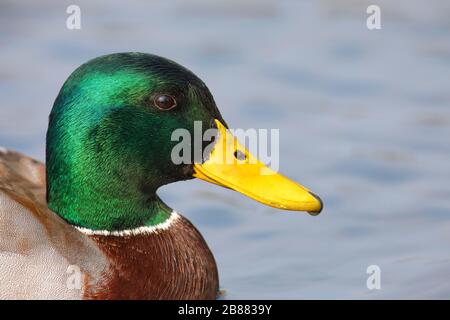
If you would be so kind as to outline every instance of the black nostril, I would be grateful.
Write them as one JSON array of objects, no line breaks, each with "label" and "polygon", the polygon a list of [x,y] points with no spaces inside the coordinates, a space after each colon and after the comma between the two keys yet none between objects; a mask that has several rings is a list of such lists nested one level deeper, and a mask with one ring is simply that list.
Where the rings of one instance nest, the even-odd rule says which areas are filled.
[{"label": "black nostril", "polygon": [[311,195],[319,201],[320,205],[320,209],[317,211],[311,212],[307,212],[311,215],[315,216],[319,214],[320,214],[323,209],[323,202],[320,197],[312,192],[309,191],[310,195]]},{"label": "black nostril", "polygon": [[246,157],[245,153],[241,152],[243,151],[237,150],[234,153],[234,155],[236,159],[241,161],[246,160]]}]

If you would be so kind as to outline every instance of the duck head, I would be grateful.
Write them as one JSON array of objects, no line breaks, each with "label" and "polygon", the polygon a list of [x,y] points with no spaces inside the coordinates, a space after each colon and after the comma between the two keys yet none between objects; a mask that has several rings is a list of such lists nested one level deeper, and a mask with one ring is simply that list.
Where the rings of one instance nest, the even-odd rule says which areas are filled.
[{"label": "duck head", "polygon": [[[232,136],[207,87],[200,79],[187,69],[167,59],[153,55],[138,53],[120,53],[104,56],[91,60],[74,71],[61,88],[50,115],[47,137],[47,196],[49,208],[73,225],[98,230],[121,230],[162,223],[170,216],[171,210],[156,196],[156,190],[162,185],[195,177],[234,190],[263,203],[277,208],[318,213],[322,208],[322,201],[306,188],[271,170],[253,156]],[[194,137],[199,126],[202,134],[211,128],[216,132],[210,141],[202,141],[199,147],[189,143],[188,151],[193,155],[198,154],[196,147],[201,148],[201,156],[186,162],[174,161],[174,152],[181,141],[173,138],[173,133],[180,129]]]}]

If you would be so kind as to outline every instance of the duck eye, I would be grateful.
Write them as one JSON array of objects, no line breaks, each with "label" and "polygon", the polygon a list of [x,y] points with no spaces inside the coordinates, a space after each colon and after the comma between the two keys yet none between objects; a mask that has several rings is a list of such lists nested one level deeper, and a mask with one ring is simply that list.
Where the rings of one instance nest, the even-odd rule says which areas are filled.
[{"label": "duck eye", "polygon": [[173,96],[165,94],[161,94],[161,95],[156,96],[154,100],[154,105],[158,108],[162,110],[169,110],[173,108],[177,105],[175,98]]}]

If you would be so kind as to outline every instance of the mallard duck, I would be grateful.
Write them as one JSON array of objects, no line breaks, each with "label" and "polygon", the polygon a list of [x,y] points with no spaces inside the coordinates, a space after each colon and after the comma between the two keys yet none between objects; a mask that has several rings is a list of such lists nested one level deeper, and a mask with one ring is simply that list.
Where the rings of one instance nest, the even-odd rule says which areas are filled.
[{"label": "mallard duck", "polygon": [[[188,220],[168,207],[155,193],[159,187],[172,182],[196,178],[234,190],[270,206],[288,210],[308,211],[315,215],[323,209],[321,199],[304,187],[271,170],[249,153],[230,132],[205,84],[189,70],[168,59],[144,53],[118,53],[95,58],[77,68],[65,82],[54,103],[49,119],[46,144],[46,165],[15,152],[0,148],[0,298],[33,299],[215,299],[219,291],[218,272],[214,258],[201,234]],[[200,148],[205,155],[190,162],[173,161],[173,150],[180,143],[171,136],[175,130],[182,129],[194,135],[196,122],[202,125],[202,133],[211,128],[216,132],[208,144],[202,142]],[[228,156],[236,161],[223,161]]]}]

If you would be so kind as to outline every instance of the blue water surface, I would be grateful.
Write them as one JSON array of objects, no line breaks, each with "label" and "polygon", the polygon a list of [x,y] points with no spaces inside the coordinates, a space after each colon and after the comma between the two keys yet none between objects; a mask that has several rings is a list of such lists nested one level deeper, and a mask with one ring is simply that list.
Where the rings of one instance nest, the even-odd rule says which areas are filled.
[{"label": "blue water surface", "polygon": [[[382,30],[369,31],[366,26],[368,1],[277,1],[273,0],[247,1],[96,1],[78,0],[82,15],[82,30],[66,29],[66,9],[70,2],[38,1],[1,1],[0,9],[0,144],[44,160],[45,135],[48,114],[60,87],[71,71],[90,58],[107,53],[126,51],[142,51],[166,56],[190,68],[208,84],[225,119],[234,128],[274,128],[280,130],[280,171],[314,190],[324,199],[325,209],[321,215],[312,217],[304,213],[286,212],[264,206],[233,192],[198,181],[179,182],[162,188],[159,193],[169,205],[192,220],[205,237],[218,262],[222,287],[226,292],[225,298],[450,298],[450,292],[450,71],[450,7],[447,1],[377,1],[382,11]],[[368,290],[366,269],[370,264],[381,267],[381,290]]]}]

